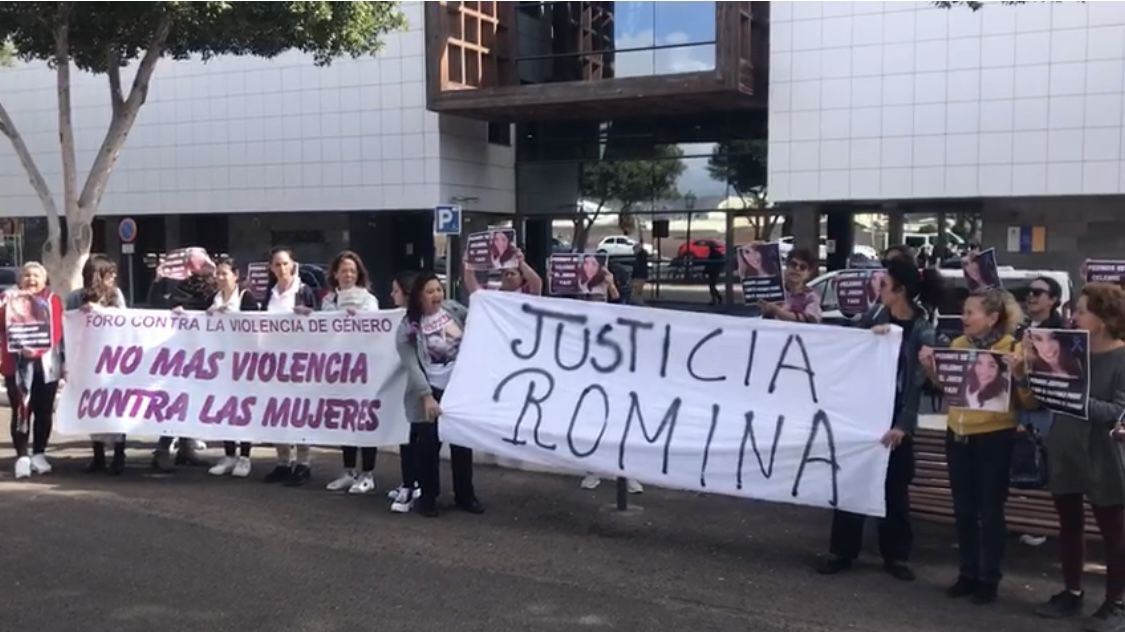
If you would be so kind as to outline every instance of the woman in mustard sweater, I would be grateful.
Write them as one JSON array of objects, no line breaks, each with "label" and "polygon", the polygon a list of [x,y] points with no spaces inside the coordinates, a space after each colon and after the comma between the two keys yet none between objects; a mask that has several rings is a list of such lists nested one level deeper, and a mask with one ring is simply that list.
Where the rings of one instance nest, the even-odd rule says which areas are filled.
[{"label": "woman in mustard sweater", "polygon": [[[1025,383],[1017,383],[1011,391],[1011,402],[1006,411],[976,410],[953,407],[949,408],[946,447],[948,474],[952,493],[960,559],[959,578],[946,594],[953,598],[972,596],[973,603],[984,604],[995,601],[1000,580],[1006,529],[1004,510],[1009,487],[1011,459],[1019,409],[1034,408],[1036,403]],[[1022,351],[1013,334],[1024,318],[1019,305],[1010,293],[994,288],[977,290],[965,300],[962,317],[964,334],[950,343],[953,348],[989,350],[1004,354],[1010,371],[1022,362]],[[937,382],[932,348],[923,347],[918,356],[933,380]]]}]

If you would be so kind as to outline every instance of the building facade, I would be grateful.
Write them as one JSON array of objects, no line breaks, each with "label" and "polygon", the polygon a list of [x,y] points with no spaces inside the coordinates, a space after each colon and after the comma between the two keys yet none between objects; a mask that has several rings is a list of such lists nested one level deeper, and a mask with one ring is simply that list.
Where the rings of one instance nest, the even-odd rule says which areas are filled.
[{"label": "building facade", "polygon": [[[433,266],[432,207],[457,201],[478,224],[510,220],[515,208],[514,150],[508,126],[430,112],[426,108],[424,5],[411,1],[402,6],[410,27],[387,36],[385,49],[373,57],[337,60],[327,67],[316,67],[311,56],[292,51],[273,59],[222,57],[210,60],[160,61],[151,90],[111,177],[95,227],[95,250],[126,260],[116,236],[116,223],[125,216],[136,218],[139,230],[134,267],[141,272],[138,283],[146,286],[150,273],[144,259],[173,248],[194,245],[232,254],[242,262],[261,260],[272,245],[290,245],[300,261],[323,263],[347,246],[361,252],[384,287],[395,270]],[[55,193],[62,191],[54,73],[40,63],[0,71],[0,94]],[[18,218],[27,259],[36,257],[45,234],[42,209],[12,151],[0,148],[0,218]],[[75,131],[79,168],[90,164],[108,125],[110,108],[103,77],[74,72],[73,94]]]},{"label": "building facade", "polygon": [[[1125,173],[1122,151],[1125,140],[1125,3],[985,3],[977,12],[963,6],[941,9],[928,2],[802,2],[773,4],[771,26],[769,129],[769,189],[772,200],[790,207],[798,218],[883,214],[898,237],[927,223],[962,239],[997,248],[1001,263],[1020,267],[1065,269],[1075,275],[1085,257],[1119,257],[1123,248]],[[829,222],[839,243],[848,243],[850,221]],[[1041,237],[1028,243],[1028,232]]]}]

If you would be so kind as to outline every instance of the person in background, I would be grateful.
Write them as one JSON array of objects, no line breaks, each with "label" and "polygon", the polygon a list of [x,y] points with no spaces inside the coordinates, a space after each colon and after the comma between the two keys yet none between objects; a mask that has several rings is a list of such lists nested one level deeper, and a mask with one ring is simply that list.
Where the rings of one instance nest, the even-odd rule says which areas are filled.
[{"label": "person in background", "polygon": [[[918,357],[923,346],[937,346],[936,333],[922,304],[928,296],[943,291],[939,280],[921,275],[913,261],[901,257],[889,260],[880,282],[880,310],[868,313],[857,325],[880,335],[888,334],[891,325],[898,325],[904,333],[897,363],[893,420],[891,427],[882,438],[882,443],[891,450],[885,483],[886,516],[878,522],[879,547],[885,571],[900,581],[914,581],[915,575],[907,564],[913,544],[909,490],[915,471],[913,436],[918,424],[919,405],[927,374]],[[864,515],[835,510],[833,517],[830,547],[831,556],[817,569],[821,574],[832,575],[850,569],[862,549]]]},{"label": "person in background", "polygon": [[[62,300],[47,287],[47,271],[40,263],[32,261],[22,266],[18,293],[46,302],[51,309],[49,349],[24,349],[19,352],[8,352],[10,334],[6,326],[8,304],[0,308],[0,372],[3,376],[11,409],[11,438],[17,457],[14,468],[16,479],[28,478],[33,473],[41,475],[51,473],[52,467],[45,455],[52,428],[53,411],[58,384],[63,372],[62,319],[64,308]],[[28,449],[29,436],[31,440],[31,456]]]},{"label": "person in background", "polygon": [[[359,255],[353,251],[345,250],[338,254],[330,266],[328,282],[331,291],[325,298],[321,307],[322,311],[346,311],[350,317],[360,312],[379,311],[378,299],[368,290],[370,283],[369,274]],[[341,475],[327,485],[327,491],[346,491],[351,494],[367,494],[376,488],[374,472],[377,455],[377,447],[342,446],[341,450],[344,470]],[[362,472],[357,472],[357,453],[362,453]]]},{"label": "person in background", "polygon": [[1062,296],[1062,288],[1056,280],[1047,276],[1036,277],[1028,286],[1025,303],[1026,319],[1018,331],[1018,337],[1022,340],[1024,332],[1029,328],[1060,329],[1065,328],[1065,323],[1060,312]]},{"label": "person in background", "polygon": [[[1009,488],[1011,462],[1018,409],[1033,408],[1036,404],[1025,384],[1017,384],[1011,393],[1011,404],[1005,412],[950,407],[947,418],[946,451],[949,482],[952,494],[960,561],[959,578],[947,591],[949,598],[971,597],[975,604],[986,604],[995,601],[1000,580],[1006,533],[1004,510]],[[971,294],[964,303],[962,318],[964,334],[951,342],[951,348],[987,350],[1002,353],[1010,370],[1023,362],[1023,353],[1013,335],[1023,318],[1019,305],[1011,293],[995,288],[984,288]],[[919,353],[919,360],[923,363],[932,382],[938,383],[932,347],[924,346]]]},{"label": "person in background", "polygon": [[[518,265],[514,267],[501,269],[500,291],[524,293],[538,296],[542,294],[543,280],[526,261],[522,250],[513,247]],[[466,253],[463,263],[465,272],[463,280],[466,292],[470,295],[481,289],[483,289],[476,275],[477,271],[468,261]]]},{"label": "person in background", "polygon": [[[408,377],[405,405],[411,426],[411,454],[422,493],[417,501],[419,513],[427,517],[438,516],[437,498],[440,494],[440,447],[438,421],[441,413],[440,402],[456,362],[464,331],[467,310],[458,302],[445,300],[442,284],[433,273],[424,273],[417,277],[408,298],[406,316],[400,325],[397,335],[398,351]],[[473,482],[472,450],[462,446],[450,445],[455,501],[457,508],[473,514],[484,513],[484,508],[476,497]]]},{"label": "person in background", "polygon": [[708,287],[711,299],[711,305],[719,305],[723,303],[723,297],[717,287],[720,277],[724,270],[725,260],[725,256],[714,242],[708,240],[707,245],[708,252],[707,257],[704,263],[708,283]]},{"label": "person in background", "polygon": [[634,255],[631,278],[631,283],[632,289],[631,293],[634,304],[641,305],[645,305],[644,292],[649,273],[649,255],[642,242],[638,242],[634,247]]},{"label": "person in background", "polygon": [[[319,307],[319,301],[315,292],[301,281],[297,273],[296,263],[293,259],[291,250],[285,247],[276,247],[270,253],[270,280],[267,290],[264,311],[272,313],[296,313],[302,315],[309,315]],[[286,486],[295,487],[305,485],[311,478],[310,446],[306,445],[297,446],[278,444],[274,446],[277,454],[277,465],[263,480],[268,483],[283,482]],[[296,461],[292,460],[294,451],[296,452]]]},{"label": "person in background", "polygon": [[1083,606],[1082,578],[1084,562],[1085,518],[1084,500],[1088,500],[1103,539],[1107,569],[1104,601],[1087,624],[1086,630],[1125,630],[1125,463],[1121,445],[1110,433],[1120,431],[1125,414],[1125,290],[1113,284],[1094,283],[1083,287],[1074,316],[1076,328],[1088,332],[1090,349],[1088,420],[1056,411],[1053,427],[1046,439],[1049,489],[1053,497],[1059,521],[1059,545],[1064,589],[1035,611],[1042,617],[1061,618],[1081,615]]},{"label": "person in background", "polygon": [[[240,287],[238,267],[232,258],[223,255],[215,263],[215,278],[217,291],[207,312],[210,315],[221,313],[255,312],[260,310],[260,306],[250,291]],[[252,466],[250,457],[252,446],[251,442],[224,441],[224,456],[209,470],[209,474],[216,476],[230,475],[237,478],[247,478],[251,472]]]},{"label": "person in background", "polygon": [[[417,478],[413,464],[410,444],[401,444],[399,448],[401,480],[400,486],[388,493],[388,499],[391,500],[390,510],[395,513],[408,513],[421,492],[417,484]],[[395,308],[406,308],[409,293],[414,284],[417,274],[412,271],[404,271],[396,275],[392,282],[391,296]]]},{"label": "person in background", "polygon": [[760,300],[759,305],[764,317],[794,322],[817,323],[821,320],[820,299],[816,292],[807,285],[817,267],[817,260],[810,250],[803,248],[792,249],[787,258],[784,279],[786,290],[786,297],[784,303],[768,303]]},{"label": "person in background", "polygon": [[[89,257],[82,270],[83,286],[68,295],[64,303],[66,310],[122,309],[126,307],[125,297],[117,285],[117,265],[104,255],[94,254]],[[100,434],[91,436],[93,452],[93,458],[86,471],[90,473],[109,472],[116,475],[123,473],[125,465],[125,434]],[[112,463],[107,466],[106,451],[106,443],[112,443],[114,450]]]},{"label": "person in background", "polygon": [[[187,278],[171,287],[168,297],[168,302],[173,312],[182,313],[187,311],[204,312],[212,305],[216,293],[215,264],[201,249],[198,255],[190,257],[185,261],[190,275]],[[194,439],[180,437],[174,461],[171,455],[172,448],[175,438],[171,436],[162,436],[153,454],[152,469],[166,473],[172,472],[177,465],[197,466],[208,465],[207,461],[198,456]]]}]

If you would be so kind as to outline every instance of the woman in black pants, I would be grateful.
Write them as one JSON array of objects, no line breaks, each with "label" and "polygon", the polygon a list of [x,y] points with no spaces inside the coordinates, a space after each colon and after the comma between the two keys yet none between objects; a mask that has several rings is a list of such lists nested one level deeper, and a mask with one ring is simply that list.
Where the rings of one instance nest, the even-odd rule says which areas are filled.
[{"label": "woman in black pants", "polygon": [[[396,338],[398,351],[408,375],[405,405],[411,428],[411,452],[422,494],[417,502],[420,514],[429,518],[438,516],[436,501],[440,491],[438,420],[441,410],[439,402],[451,376],[463,335],[467,310],[460,303],[445,300],[443,286],[434,274],[426,273],[418,276],[413,285],[407,303],[407,313],[398,330]],[[484,508],[475,496],[472,479],[472,450],[451,444],[451,456],[455,501],[458,508],[473,514],[483,513]]]}]

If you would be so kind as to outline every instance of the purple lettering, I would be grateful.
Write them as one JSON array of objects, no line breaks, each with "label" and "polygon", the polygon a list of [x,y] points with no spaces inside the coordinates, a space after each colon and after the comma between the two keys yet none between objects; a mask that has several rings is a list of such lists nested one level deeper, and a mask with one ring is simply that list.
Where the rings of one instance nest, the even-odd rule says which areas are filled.
[{"label": "purple lettering", "polygon": [[115,373],[119,371],[123,374],[131,374],[136,370],[143,356],[143,352],[140,346],[133,345],[127,348],[119,346],[114,347],[104,346],[95,365],[95,373]]}]

